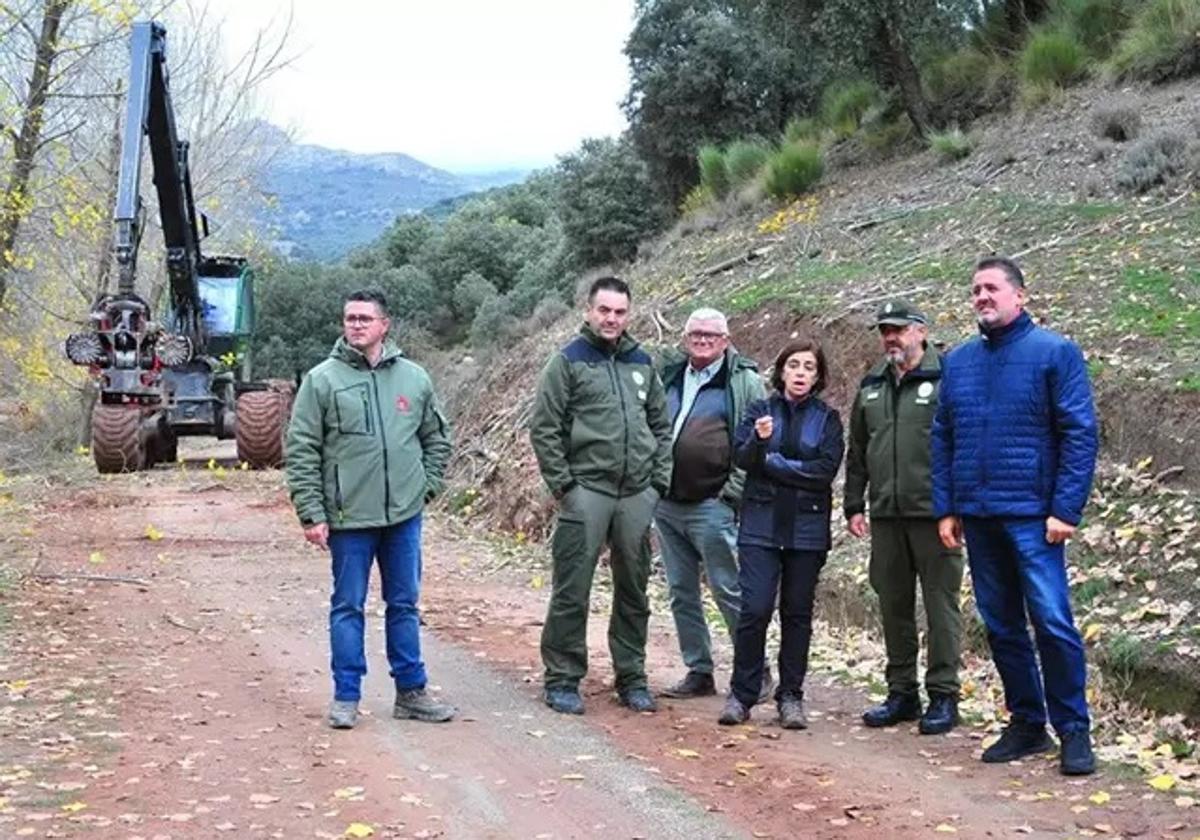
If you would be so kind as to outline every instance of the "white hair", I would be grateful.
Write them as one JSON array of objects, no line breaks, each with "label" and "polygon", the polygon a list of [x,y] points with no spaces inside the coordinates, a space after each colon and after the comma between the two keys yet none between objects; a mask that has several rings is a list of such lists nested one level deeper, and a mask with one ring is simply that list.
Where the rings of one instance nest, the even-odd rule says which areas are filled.
[{"label": "white hair", "polygon": [[714,321],[719,324],[720,330],[723,334],[728,335],[729,330],[726,316],[721,312],[713,308],[704,307],[694,310],[688,317],[683,330],[685,334],[689,332],[694,323],[700,321]]}]

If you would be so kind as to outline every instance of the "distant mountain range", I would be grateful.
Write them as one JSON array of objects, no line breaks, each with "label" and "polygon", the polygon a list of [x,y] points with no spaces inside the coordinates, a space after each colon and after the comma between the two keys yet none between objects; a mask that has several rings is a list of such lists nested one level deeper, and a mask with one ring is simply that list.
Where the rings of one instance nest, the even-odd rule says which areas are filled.
[{"label": "distant mountain range", "polygon": [[274,160],[265,177],[265,188],[272,198],[258,220],[274,231],[278,249],[289,257],[327,261],[341,259],[352,249],[376,239],[398,215],[417,212],[450,198],[523,181],[528,171],[511,170],[471,174],[457,174],[435,168],[403,153],[359,154],[312,145],[292,144]]}]

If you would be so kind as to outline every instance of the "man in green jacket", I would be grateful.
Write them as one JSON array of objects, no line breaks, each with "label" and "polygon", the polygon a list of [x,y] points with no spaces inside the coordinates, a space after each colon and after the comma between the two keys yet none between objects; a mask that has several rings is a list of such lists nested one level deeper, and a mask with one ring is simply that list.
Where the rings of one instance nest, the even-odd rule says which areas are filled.
[{"label": "man in green jacket", "polygon": [[559,713],[582,714],[584,710],[578,687],[587,670],[586,629],[592,581],[598,558],[605,544],[609,544],[614,587],[613,606],[608,635],[620,703],[638,712],[653,712],[657,706],[647,686],[644,661],[649,609],[646,592],[650,563],[648,532],[656,502],[668,490],[671,474],[671,432],[662,383],[649,356],[625,330],[630,318],[631,295],[628,285],[617,277],[601,277],[591,285],[581,334],[553,355],[541,374],[530,434],[542,477],[560,505],[552,546],[553,586],[540,646],[545,669],[545,703]]},{"label": "man in green jacket", "polygon": [[[704,308],[693,311],[685,322],[683,340],[686,356],[663,366],[663,378],[672,425],[674,467],[668,494],[658,503],[655,519],[681,654],[688,671],[680,681],[661,692],[665,696],[681,699],[716,694],[710,635],[703,611],[700,581],[703,574],[731,637],[736,630],[741,603],[736,550],[737,527],[735,512],[740,504],[745,473],[733,464],[733,433],[748,404],[765,396],[764,382],[753,360],[741,355],[731,346],[727,318],[719,310]],[[769,667],[764,667],[763,698],[773,687]]]},{"label": "man in green jacket", "polygon": [[[870,582],[879,599],[887,656],[888,698],[863,713],[864,724],[877,728],[920,718],[919,731],[924,734],[946,733],[958,723],[959,672],[962,625],[959,600],[964,564],[961,551],[943,547],[933,515],[929,436],[938,401],[942,365],[938,351],[928,345],[926,316],[904,300],[887,301],[877,313],[876,323],[886,358],[863,379],[852,409],[846,471],[844,508],[849,532],[857,538],[871,537]],[[919,579],[928,625],[925,685],[930,701],[923,714],[917,680],[918,640],[915,587]],[[867,522],[865,491],[870,486],[870,526]]]},{"label": "man in green jacket", "polygon": [[387,656],[396,690],[393,716],[432,722],[450,721],[456,709],[426,694],[427,676],[420,652],[418,602],[421,573],[421,530],[423,505],[442,489],[442,476],[451,451],[450,431],[425,370],[404,358],[387,336],[390,325],[385,297],[380,292],[369,290],[352,293],[344,303],[343,334],[327,359],[307,373],[297,394],[287,440],[287,475],[291,498],[308,541],[331,554],[333,577],[330,623],[334,693],[328,724],[339,729],[352,728],[357,720],[362,678],[367,669],[364,651],[364,608],[371,565],[378,559],[383,592]]}]

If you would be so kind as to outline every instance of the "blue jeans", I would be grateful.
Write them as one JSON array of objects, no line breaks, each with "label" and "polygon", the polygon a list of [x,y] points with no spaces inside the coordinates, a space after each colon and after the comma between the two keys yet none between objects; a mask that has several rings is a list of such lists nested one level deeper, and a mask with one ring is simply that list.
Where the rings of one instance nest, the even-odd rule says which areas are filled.
[{"label": "blue jeans", "polygon": [[371,567],[378,558],[385,611],[385,639],[390,672],[398,691],[424,688],[427,678],[420,652],[418,602],[421,574],[421,513],[403,522],[382,528],[336,530],[330,531],[329,544],[332,557],[333,588],[330,613],[331,664],[336,701],[358,701],[361,696],[361,681],[367,670],[364,648],[364,609]]},{"label": "blue jeans", "polygon": [[778,664],[779,682],[775,697],[777,701],[789,696],[801,698],[808,665],[815,594],[820,570],[826,559],[826,552],[767,548],[758,546],[739,545],[740,569],[739,578],[742,602],[735,642],[734,670],[731,685],[732,692],[747,709],[757,703],[763,676],[766,635],[778,598],[781,638]]},{"label": "blue jeans", "polygon": [[[1086,695],[1086,662],[1083,644],[1071,612],[1063,544],[1052,545],[1045,541],[1045,521],[1040,518],[966,518],[963,522],[977,607],[986,627],[991,651],[1005,690],[1006,705],[1014,721],[1043,726],[1048,718],[1058,734],[1090,728]],[[1036,637],[1037,657],[1029,635],[1027,613]]]},{"label": "blue jeans", "polygon": [[737,528],[732,508],[715,498],[693,503],[664,500],[658,502],[655,515],[663,562],[670,591],[670,604],[676,627],[682,658],[689,671],[711,675],[714,668],[711,649],[711,639],[703,611],[700,584],[702,570],[731,638],[736,631],[740,607],[737,560],[735,554]]}]

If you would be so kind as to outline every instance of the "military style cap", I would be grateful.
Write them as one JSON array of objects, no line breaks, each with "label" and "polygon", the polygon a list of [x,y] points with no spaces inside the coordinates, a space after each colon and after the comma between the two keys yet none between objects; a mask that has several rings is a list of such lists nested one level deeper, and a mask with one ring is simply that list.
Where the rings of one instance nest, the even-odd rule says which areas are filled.
[{"label": "military style cap", "polygon": [[884,325],[906,326],[913,323],[924,324],[928,323],[926,316],[909,302],[902,299],[893,299],[884,303],[877,311],[875,325],[876,327]]}]

